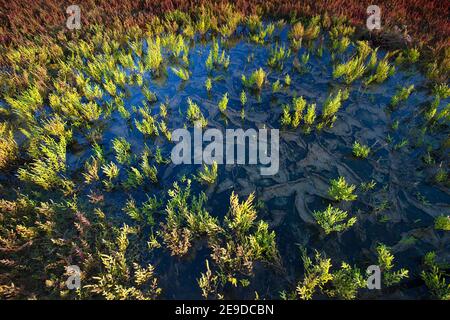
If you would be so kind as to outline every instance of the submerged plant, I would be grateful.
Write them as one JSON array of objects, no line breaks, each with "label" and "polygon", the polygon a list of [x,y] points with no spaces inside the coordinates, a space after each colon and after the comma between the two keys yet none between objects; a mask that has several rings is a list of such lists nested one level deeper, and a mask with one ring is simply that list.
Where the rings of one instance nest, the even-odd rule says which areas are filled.
[{"label": "submerged plant", "polygon": [[356,199],[357,195],[353,194],[354,190],[355,190],[356,186],[347,184],[344,177],[343,178],[342,176],[337,179],[332,179],[330,182],[331,184],[328,190],[328,194],[336,201],[342,201],[340,200],[348,201],[352,201]]},{"label": "submerged plant", "polygon": [[330,204],[325,211],[314,211],[313,216],[316,220],[318,224],[322,227],[326,234],[330,234],[332,232],[343,232],[349,228],[357,221],[356,217],[352,217],[347,219],[348,214],[347,212],[334,207]]}]

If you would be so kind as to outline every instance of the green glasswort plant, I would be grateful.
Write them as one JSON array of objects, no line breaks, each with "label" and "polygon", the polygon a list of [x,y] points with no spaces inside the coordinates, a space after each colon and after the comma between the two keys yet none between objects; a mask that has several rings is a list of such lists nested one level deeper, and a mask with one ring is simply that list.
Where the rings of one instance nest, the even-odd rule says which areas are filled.
[{"label": "green glasswort plant", "polygon": [[128,299],[151,300],[155,299],[162,292],[158,285],[158,281],[154,274],[154,268],[151,264],[144,268],[133,262],[133,267],[131,269],[126,257],[126,252],[129,245],[128,235],[137,232],[126,225],[124,225],[120,230],[115,242],[109,245],[110,250],[109,254],[100,254],[102,265],[101,271],[98,276],[93,277],[96,283],[83,287],[94,294],[103,296],[106,300],[123,300]]},{"label": "green glasswort plant", "polygon": [[209,92],[210,92],[212,88],[212,83],[211,78],[208,77],[205,81],[205,87],[208,93]]},{"label": "green glasswort plant", "polygon": [[355,141],[352,148],[353,148],[352,152],[355,157],[363,159],[367,158],[371,150],[369,146],[365,145],[362,144],[357,141]]},{"label": "green glasswort plant", "polygon": [[115,163],[111,162],[109,164],[105,164],[102,166],[102,170],[105,175],[106,175],[107,179],[104,179],[103,182],[104,185],[107,190],[110,190],[114,188],[114,180],[118,178],[120,171],[120,170]]},{"label": "green glasswort plant", "polygon": [[291,108],[289,104],[287,104],[283,106],[283,111],[282,116],[280,121],[282,126],[285,127],[286,127],[290,126],[291,122],[292,122],[290,110]]},{"label": "green glasswort plant", "polygon": [[381,83],[386,80],[389,76],[392,76],[395,72],[395,67],[388,62],[388,57],[386,56],[381,60],[380,60],[375,71],[375,73],[370,76],[364,83],[365,85],[369,85],[373,82],[377,83]]},{"label": "green glasswort plant", "polygon": [[291,78],[289,74],[286,74],[285,79],[284,77],[284,82],[286,86],[290,86],[291,84]]},{"label": "green glasswort plant", "polygon": [[32,163],[24,168],[19,168],[18,172],[18,176],[20,180],[31,182],[47,190],[58,187],[70,193],[74,186],[73,182],[65,177],[64,174],[67,170],[66,165],[66,152],[67,142],[64,136],[62,136],[57,140],[48,136],[44,136],[37,152]]},{"label": "green glasswort plant", "polygon": [[245,75],[242,75],[241,79],[243,84],[247,87],[252,88],[259,90],[261,89],[265,81],[266,77],[266,72],[261,68],[257,69],[259,70],[254,71],[251,75],[249,79],[247,79]]},{"label": "green glasswort plant", "polygon": [[276,80],[272,85],[272,92],[274,93],[278,92],[281,88],[281,85],[280,80]]},{"label": "green glasswort plant", "polygon": [[353,267],[346,263],[347,262],[342,262],[341,268],[338,270],[332,273],[332,277],[331,283],[333,288],[325,291],[331,297],[336,297],[341,299],[350,300],[355,299],[357,295],[359,289],[365,288],[367,287],[367,283],[362,274],[360,269],[355,266]]},{"label": "green glasswort plant", "polygon": [[139,112],[142,116],[142,120],[140,121],[139,122],[136,118],[135,121],[135,125],[138,130],[139,131],[143,134],[147,136],[158,136],[159,132],[154,118],[150,113],[148,106],[146,106],[142,108],[139,108]]},{"label": "green glasswort plant", "polygon": [[196,237],[204,235],[213,235],[221,229],[216,218],[211,216],[205,208],[205,204],[207,199],[203,192],[198,196],[191,196],[191,180],[182,180],[181,182],[185,184],[184,188],[175,182],[172,187],[168,192],[170,198],[166,206],[165,212],[166,220],[161,226],[159,234],[162,238],[165,244],[170,250],[172,255],[184,256],[192,245],[192,240]]},{"label": "green glasswort plant", "polygon": [[206,66],[208,70],[211,70],[220,66],[221,66],[225,69],[227,69],[229,65],[230,61],[230,56],[226,55],[225,51],[220,52],[219,45],[217,41],[218,40],[214,40],[212,44],[212,47],[207,58],[206,62]]},{"label": "green glasswort plant", "polygon": [[355,190],[356,186],[347,184],[345,178],[341,176],[337,179],[332,179],[330,182],[330,186],[328,190],[328,194],[336,201],[342,201],[340,200],[348,201],[352,201],[356,199],[357,195],[353,194],[354,190]]},{"label": "green glasswort plant", "polygon": [[333,97],[332,93],[328,97],[324,103],[324,105],[322,111],[322,119],[325,123],[329,123],[331,127],[336,119],[336,114],[341,107],[342,106],[342,102],[346,100],[348,97],[348,92],[339,90],[337,94]]},{"label": "green glasswort plant", "polygon": [[217,180],[218,174],[218,165],[216,161],[213,161],[211,168],[205,164],[204,163],[203,167],[201,171],[200,169],[195,178],[201,183],[212,184]]},{"label": "green glasswort plant", "polygon": [[435,252],[428,252],[425,256],[424,261],[425,269],[421,273],[421,277],[430,291],[433,297],[442,300],[450,300],[450,282],[448,285],[446,281],[446,276],[445,272],[441,268],[441,267],[436,261],[436,256]]},{"label": "green glasswort plant", "polygon": [[267,63],[271,68],[279,69],[279,70],[283,69],[284,60],[288,59],[289,58],[291,53],[290,49],[286,49],[284,46],[280,46],[276,45],[275,47],[271,49],[269,57]]},{"label": "green glasswort plant", "polygon": [[294,113],[292,117],[292,121],[291,124],[293,128],[297,128],[299,125],[302,118],[302,115],[304,110],[306,106],[306,100],[302,97],[296,97],[298,98],[293,98],[292,105],[293,103]]},{"label": "green glasswort plant", "polygon": [[407,100],[410,95],[414,89],[414,85],[410,85],[409,87],[402,87],[398,92],[397,90],[396,94],[392,97],[390,105],[394,107],[395,107],[400,103],[403,101]]},{"label": "green glasswort plant", "polygon": [[206,127],[208,122],[201,112],[200,107],[189,98],[188,97],[187,103],[188,101],[187,118],[192,124],[200,120],[202,127]]},{"label": "green glasswort plant", "polygon": [[226,111],[228,104],[229,99],[228,98],[228,93],[225,93],[222,97],[220,101],[219,102],[218,107],[219,109],[222,113]]},{"label": "green glasswort plant", "polygon": [[131,144],[123,137],[119,137],[121,138],[115,138],[112,142],[116,157],[117,162],[121,164],[129,164],[131,160]]},{"label": "green glasswort plant", "polygon": [[243,108],[247,102],[247,98],[246,94],[244,90],[242,90],[240,94],[240,101]]},{"label": "green glasswort plant", "polygon": [[356,223],[357,219],[356,217],[352,217],[347,220],[348,214],[347,212],[334,207],[330,204],[325,211],[314,211],[313,216],[319,225],[322,227],[326,234],[330,234],[332,232],[342,232],[346,230]]},{"label": "green glasswort plant", "polygon": [[311,128],[315,121],[316,117],[316,105],[314,104],[309,104],[307,108],[307,109],[306,113],[304,117],[305,126],[305,130],[308,134],[311,130]]},{"label": "green glasswort plant", "polygon": [[450,231],[450,216],[449,216],[442,215],[435,218],[434,228],[437,230]]},{"label": "green glasswort plant", "polygon": [[310,300],[313,296],[317,289],[323,290],[322,289],[326,283],[333,279],[330,269],[332,265],[331,263],[331,259],[323,257],[318,251],[315,252],[314,261],[307,255],[306,250],[303,250],[302,255],[302,259],[305,272],[303,281],[299,282],[297,286],[296,291],[301,300]]},{"label": "green glasswort plant", "polygon": [[383,282],[387,287],[392,286],[397,284],[403,279],[408,277],[408,270],[403,268],[397,271],[393,271],[394,265],[393,263],[394,257],[389,248],[385,244],[380,243],[376,248],[378,259],[378,264],[383,275]]},{"label": "green glasswort plant", "polygon": [[4,169],[18,158],[18,146],[13,137],[13,132],[5,122],[1,122],[0,125],[0,169]]},{"label": "green glasswort plant", "polygon": [[184,81],[190,80],[189,79],[190,77],[189,70],[185,69],[181,67],[179,68],[171,67],[171,70],[180,78]]}]

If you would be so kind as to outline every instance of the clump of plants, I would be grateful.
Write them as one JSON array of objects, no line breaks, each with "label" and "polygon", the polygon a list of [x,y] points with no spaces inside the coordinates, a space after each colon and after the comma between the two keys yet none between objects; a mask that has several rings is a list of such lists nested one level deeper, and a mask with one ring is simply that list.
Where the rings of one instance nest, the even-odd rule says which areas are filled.
[{"label": "clump of plants", "polygon": [[395,107],[400,103],[403,101],[407,100],[407,99],[410,95],[414,89],[414,85],[411,85],[407,87],[403,87],[398,91],[396,93],[392,98],[391,101],[391,106]]},{"label": "clump of plants", "polygon": [[225,93],[222,98],[219,102],[218,107],[220,111],[222,113],[226,111],[228,104],[229,99],[228,98],[228,93]]},{"label": "clump of plants", "polygon": [[229,65],[230,61],[230,56],[226,55],[225,51],[220,52],[219,44],[218,44],[217,40],[213,40],[212,47],[207,58],[206,62],[206,66],[208,70],[211,70],[215,68],[222,67],[225,69],[227,69]]},{"label": "clump of plants", "polygon": [[437,230],[450,231],[450,217],[448,216],[442,215],[435,218],[434,227]]},{"label": "clump of plants", "polygon": [[173,184],[173,188],[168,191],[169,198],[165,210],[165,222],[161,223],[161,229],[159,234],[165,244],[170,251],[172,255],[182,256],[186,254],[191,246],[194,238],[204,235],[213,235],[218,232],[221,228],[218,223],[217,218],[212,217],[205,208],[206,200],[206,196],[203,192],[199,196],[191,195],[191,180],[181,179],[185,186],[181,185],[176,182]]},{"label": "clump of plants", "polygon": [[102,296],[108,300],[126,300],[130,299],[149,300],[153,300],[161,294],[162,289],[158,287],[158,281],[154,274],[155,270],[153,266],[149,265],[144,268],[134,262],[131,267],[126,257],[126,252],[129,245],[128,235],[136,231],[124,224],[120,230],[113,244],[109,254],[100,254],[102,265],[101,272],[92,278],[96,282],[83,287],[93,294]]},{"label": "clump of plants", "polygon": [[393,262],[394,260],[394,256],[389,248],[385,244],[380,243],[376,248],[377,255],[378,259],[378,265],[383,275],[383,281],[384,285],[388,286],[392,286],[398,284],[402,279],[407,278],[409,274],[408,270],[403,268],[397,271],[393,271],[394,266]]},{"label": "clump of plants", "polygon": [[184,81],[190,80],[189,79],[190,77],[189,70],[185,69],[181,67],[179,68],[171,67],[171,69],[173,72],[175,74]]},{"label": "clump of plants", "polygon": [[435,252],[428,252],[425,256],[424,260],[424,264],[425,268],[421,273],[421,277],[430,291],[432,296],[437,299],[444,300],[450,300],[450,283],[447,283],[446,279],[446,275],[441,265],[436,262],[436,256]]},{"label": "clump of plants", "polygon": [[298,283],[295,293],[292,298],[299,298],[303,300],[309,300],[313,298],[315,294],[321,293],[331,297],[348,300],[355,299],[359,289],[366,287],[366,281],[360,269],[355,266],[353,267],[342,261],[341,268],[333,272],[331,259],[325,257],[325,255],[317,251],[314,253],[314,260],[309,257],[304,249],[302,251],[302,259],[305,272],[303,280]]},{"label": "clump of plants", "polygon": [[197,173],[196,179],[202,183],[211,184],[212,184],[217,180],[218,174],[218,165],[216,161],[213,161],[213,162],[210,168],[208,165],[204,164],[202,170],[199,170],[198,175]]},{"label": "clump of plants", "polygon": [[192,124],[194,124],[199,121],[202,127],[206,127],[206,126],[208,122],[207,120],[202,113],[199,106],[195,103],[189,98],[188,97],[187,103],[188,101],[187,118]]},{"label": "clump of plants", "polygon": [[367,158],[371,150],[369,146],[365,145],[362,144],[357,141],[355,141],[352,148],[353,148],[352,152],[355,157],[364,159]]},{"label": "clump of plants", "polygon": [[241,79],[244,86],[246,87],[255,89],[260,90],[262,87],[266,79],[266,72],[261,68],[257,69],[259,70],[254,71],[251,75],[249,79],[247,79],[245,75],[242,75]]},{"label": "clump of plants", "polygon": [[325,101],[322,110],[321,119],[322,117],[322,125],[327,124],[330,126],[334,125],[333,124],[336,120],[337,119],[336,114],[342,106],[342,102],[346,100],[347,99],[349,94],[347,91],[343,91],[339,90],[337,94],[333,97],[331,93]]},{"label": "clump of plants", "polygon": [[289,32],[288,36],[290,40],[291,43],[291,47],[295,50],[297,50],[301,47],[302,41],[305,31],[303,24],[300,22],[295,22],[297,23],[293,24]]},{"label": "clump of plants", "polygon": [[317,222],[323,229],[326,234],[330,234],[332,232],[342,232],[346,230],[356,223],[357,219],[356,217],[352,217],[347,220],[348,214],[346,211],[341,210],[338,208],[334,207],[330,204],[325,211],[314,211],[313,216]]},{"label": "clump of plants", "polygon": [[283,46],[278,46],[278,45],[271,49],[269,57],[267,63],[271,68],[275,68],[280,70],[283,69],[284,61],[285,60],[290,57],[291,52]]},{"label": "clump of plants", "polygon": [[345,178],[341,176],[337,179],[332,179],[330,182],[330,186],[328,190],[328,195],[334,199],[332,200],[339,201],[343,200],[346,201],[351,201],[356,200],[357,196],[354,193],[356,186],[348,184],[345,179]]},{"label": "clump of plants", "polygon": [[0,123],[0,169],[4,169],[18,158],[18,152],[19,154],[18,146],[14,139],[12,130],[8,128],[7,123]]}]

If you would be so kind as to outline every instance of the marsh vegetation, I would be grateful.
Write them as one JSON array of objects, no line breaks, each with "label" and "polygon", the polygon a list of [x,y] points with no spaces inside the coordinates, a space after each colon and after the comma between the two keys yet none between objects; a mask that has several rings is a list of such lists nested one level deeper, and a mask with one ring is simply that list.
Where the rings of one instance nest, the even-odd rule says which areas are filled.
[{"label": "marsh vegetation", "polygon": [[[0,298],[80,298],[135,299],[176,298],[309,299],[321,297],[345,299],[368,298],[450,298],[450,288],[448,279],[450,182],[449,177],[450,90],[447,83],[428,79],[419,65],[421,57],[417,48],[387,51],[359,38],[345,19],[326,16],[267,21],[257,14],[245,16],[226,5],[218,15],[203,7],[195,16],[177,10],[152,19],[147,28],[111,29],[93,25],[71,40],[63,34],[48,43],[32,43],[8,49],[4,58],[14,70],[2,79],[0,109]],[[274,176],[260,176],[258,165],[173,165],[170,160],[172,130],[180,128],[192,129],[198,120],[204,128],[280,128],[280,171]],[[367,290],[365,268],[378,263],[383,273],[383,290]],[[73,292],[65,287],[67,265],[78,265],[82,271],[82,288]]]}]

